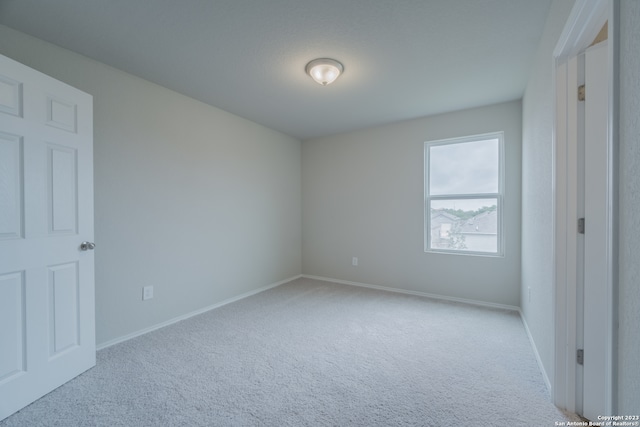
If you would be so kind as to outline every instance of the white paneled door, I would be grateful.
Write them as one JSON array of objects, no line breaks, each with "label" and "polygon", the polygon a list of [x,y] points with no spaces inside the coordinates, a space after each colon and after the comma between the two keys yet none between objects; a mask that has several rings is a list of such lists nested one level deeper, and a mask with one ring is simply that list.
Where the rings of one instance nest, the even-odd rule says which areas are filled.
[{"label": "white paneled door", "polygon": [[13,413],[95,365],[95,325],[93,227],[93,109],[91,96],[10,59],[0,55],[0,421]]}]

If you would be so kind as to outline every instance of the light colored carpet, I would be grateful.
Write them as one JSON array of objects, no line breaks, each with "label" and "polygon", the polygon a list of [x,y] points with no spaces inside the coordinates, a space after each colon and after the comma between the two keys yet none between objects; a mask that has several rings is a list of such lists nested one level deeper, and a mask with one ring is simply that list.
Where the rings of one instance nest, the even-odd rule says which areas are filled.
[{"label": "light colored carpet", "polygon": [[98,352],[97,366],[0,423],[1,427],[18,426],[435,426],[553,426],[555,421],[580,420],[553,407],[518,314],[306,279],[300,279]]}]

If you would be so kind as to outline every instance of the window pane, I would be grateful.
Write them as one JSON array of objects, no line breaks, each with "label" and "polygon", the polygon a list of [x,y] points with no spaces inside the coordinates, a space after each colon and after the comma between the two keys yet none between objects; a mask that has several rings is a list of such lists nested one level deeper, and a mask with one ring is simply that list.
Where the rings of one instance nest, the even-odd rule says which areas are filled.
[{"label": "window pane", "polygon": [[430,200],[430,223],[431,249],[439,249],[494,253],[498,252],[498,203],[497,198],[489,198],[485,199],[462,199]]},{"label": "window pane", "polygon": [[493,193],[499,193],[499,140],[496,138],[487,140],[431,146],[429,150],[429,191],[431,195]]}]

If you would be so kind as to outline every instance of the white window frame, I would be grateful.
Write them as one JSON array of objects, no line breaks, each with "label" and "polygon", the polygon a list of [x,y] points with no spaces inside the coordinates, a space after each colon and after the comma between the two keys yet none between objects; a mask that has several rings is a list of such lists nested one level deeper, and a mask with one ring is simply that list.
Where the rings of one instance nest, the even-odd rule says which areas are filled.
[{"label": "white window frame", "polygon": [[[440,253],[496,257],[504,257],[504,178],[504,131],[483,134],[429,141],[424,142],[424,250],[428,253]],[[498,193],[458,194],[430,195],[430,147],[482,141],[491,139],[498,139],[499,164]],[[497,252],[472,251],[461,249],[451,249],[431,248],[431,215],[430,211],[431,201],[440,200],[459,200],[462,199],[472,200],[477,199],[497,199]]]}]

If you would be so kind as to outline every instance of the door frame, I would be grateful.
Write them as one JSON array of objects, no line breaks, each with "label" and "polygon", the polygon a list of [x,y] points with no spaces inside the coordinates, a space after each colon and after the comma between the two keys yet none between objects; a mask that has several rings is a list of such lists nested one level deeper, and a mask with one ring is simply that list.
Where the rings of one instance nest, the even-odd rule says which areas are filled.
[{"label": "door frame", "polygon": [[608,37],[609,49],[608,60],[609,82],[607,157],[607,187],[606,256],[607,298],[603,303],[602,312],[607,331],[606,374],[606,407],[609,415],[616,412],[617,376],[617,322],[618,198],[618,137],[617,114],[619,94],[618,80],[619,20],[619,0],[576,0],[553,54],[553,91],[555,95],[553,135],[553,215],[554,309],[555,340],[554,351],[554,370],[552,390],[552,400],[559,407],[575,413],[577,392],[576,381],[577,362],[576,357],[577,322],[583,322],[577,316],[576,300],[577,296],[577,199],[578,195],[577,130],[577,68],[571,65],[569,60],[584,51],[597,35],[605,21],[608,21]]}]

